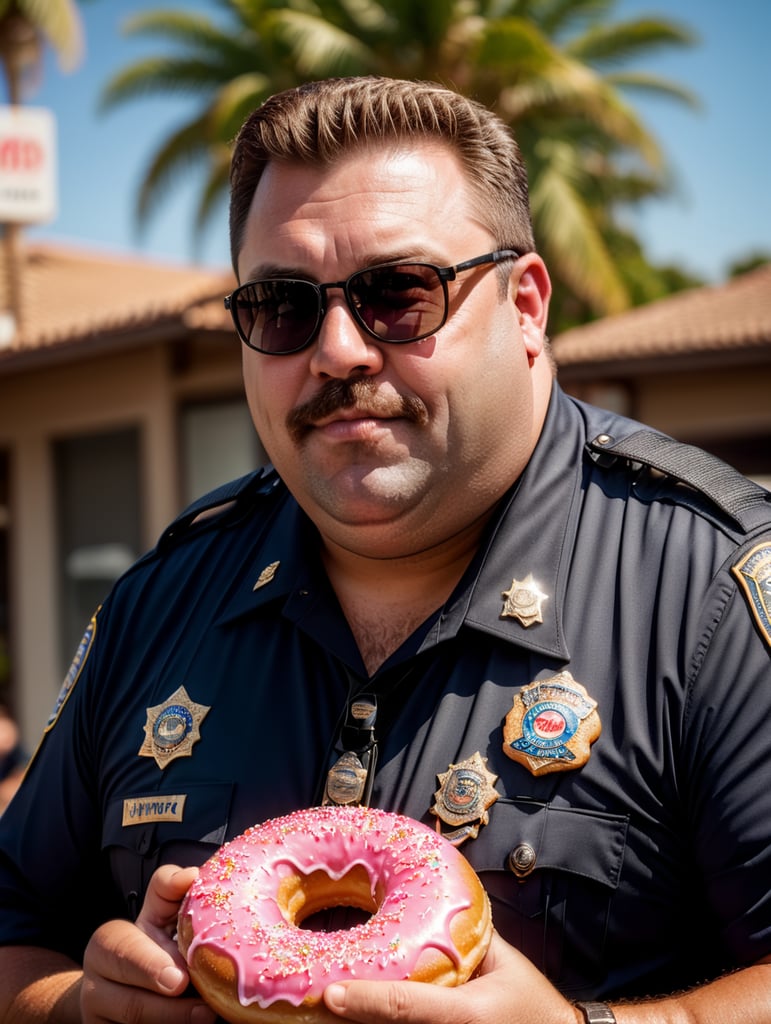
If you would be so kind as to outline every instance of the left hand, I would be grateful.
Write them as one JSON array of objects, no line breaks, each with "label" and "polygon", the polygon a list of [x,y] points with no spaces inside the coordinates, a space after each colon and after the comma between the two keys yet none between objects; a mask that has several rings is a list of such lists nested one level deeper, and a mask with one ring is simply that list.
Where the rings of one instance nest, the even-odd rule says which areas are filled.
[{"label": "left hand", "polygon": [[189,981],[187,966],[174,941],[178,911],[183,897],[197,875],[197,868],[184,869],[164,864],[152,876],[140,914],[135,924],[122,920],[109,921],[100,926],[92,937],[85,951],[80,999],[80,1021],[84,1024],[190,1024],[192,1020],[211,1023],[217,1015],[199,999],[183,997]]},{"label": "left hand", "polygon": [[527,958],[495,933],[489,950],[476,977],[462,986],[451,988],[416,982],[378,982],[354,981],[330,985],[323,996],[327,1007],[343,1018],[363,1024],[496,1024],[531,1024],[535,1019],[541,1024],[575,1024],[582,1019],[580,1014],[533,965]]}]

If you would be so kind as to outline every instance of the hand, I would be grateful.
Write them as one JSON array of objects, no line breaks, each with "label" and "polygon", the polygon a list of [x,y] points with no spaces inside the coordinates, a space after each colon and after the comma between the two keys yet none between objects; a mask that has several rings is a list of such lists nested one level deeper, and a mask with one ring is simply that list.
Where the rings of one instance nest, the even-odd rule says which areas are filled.
[{"label": "hand", "polygon": [[581,1015],[525,957],[495,933],[489,950],[476,977],[462,986],[450,988],[415,982],[374,982],[356,981],[330,985],[323,997],[328,1008],[344,1018],[363,1024],[497,1024],[531,1024],[535,1020],[557,1024],[576,1024]]},{"label": "hand", "polygon": [[185,893],[197,875],[197,868],[182,869],[168,864],[158,869],[151,879],[141,912],[135,924],[121,920],[108,921],[94,933],[85,951],[81,997],[82,1024],[104,1024],[108,1022],[139,1024],[213,1024],[217,1016],[198,998],[173,999],[183,994],[189,983],[187,968],[174,940],[178,910]]}]

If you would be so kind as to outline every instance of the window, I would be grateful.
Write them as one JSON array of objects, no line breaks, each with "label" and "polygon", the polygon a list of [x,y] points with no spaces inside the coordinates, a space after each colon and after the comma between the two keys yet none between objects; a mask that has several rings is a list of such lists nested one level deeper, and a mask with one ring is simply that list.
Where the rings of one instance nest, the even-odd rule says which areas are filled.
[{"label": "window", "polygon": [[181,415],[181,448],[183,503],[187,504],[221,484],[250,472],[268,461],[257,436],[245,401],[240,398],[213,402],[192,404],[183,408]]},{"label": "window", "polygon": [[58,570],[60,599],[61,662],[64,672],[70,663],[87,623],[117,577],[131,565],[141,551],[141,507],[139,453],[139,429],[131,428],[107,433],[75,437],[56,441],[53,446],[58,543]]}]

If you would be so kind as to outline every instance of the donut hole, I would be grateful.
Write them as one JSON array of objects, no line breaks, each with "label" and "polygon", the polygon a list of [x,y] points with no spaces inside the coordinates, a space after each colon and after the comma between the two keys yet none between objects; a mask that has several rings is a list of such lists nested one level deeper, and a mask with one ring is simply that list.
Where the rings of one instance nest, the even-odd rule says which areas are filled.
[{"label": "donut hole", "polygon": [[331,877],[322,867],[307,874],[294,874],[282,880],[278,889],[277,902],[282,914],[288,923],[299,928],[315,931],[343,930],[365,923],[377,912],[382,901],[382,894],[377,891],[373,894],[369,874],[362,865],[356,865],[339,879]]}]

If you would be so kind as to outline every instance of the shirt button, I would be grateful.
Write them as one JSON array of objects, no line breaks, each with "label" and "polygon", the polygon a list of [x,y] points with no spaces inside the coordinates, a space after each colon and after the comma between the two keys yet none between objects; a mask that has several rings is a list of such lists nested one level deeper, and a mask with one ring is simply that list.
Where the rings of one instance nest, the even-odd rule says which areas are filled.
[{"label": "shirt button", "polygon": [[534,868],[536,863],[536,853],[532,846],[527,843],[521,843],[509,854],[508,861],[508,867],[517,877],[522,878],[526,877]]}]

